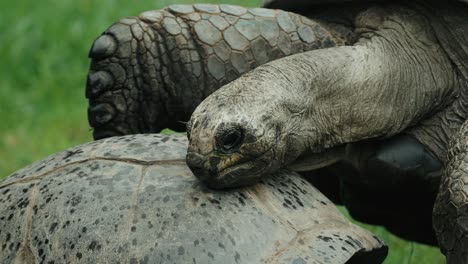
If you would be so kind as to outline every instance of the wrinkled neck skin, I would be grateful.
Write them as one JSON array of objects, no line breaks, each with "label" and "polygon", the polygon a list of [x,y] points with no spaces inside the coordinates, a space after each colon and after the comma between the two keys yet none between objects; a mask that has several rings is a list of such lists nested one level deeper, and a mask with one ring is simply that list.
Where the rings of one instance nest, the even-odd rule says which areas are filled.
[{"label": "wrinkled neck skin", "polygon": [[[355,45],[311,51],[274,61],[258,68],[222,88],[206,99],[196,110],[191,118],[192,130],[189,152],[204,155],[204,166],[211,168],[211,176],[204,179],[208,183],[213,182],[220,183],[216,187],[236,186],[251,182],[279,168],[286,167],[296,170],[308,170],[327,166],[341,159],[346,159],[345,148],[346,144],[372,138],[385,138],[397,134],[445,106],[456,93],[455,74],[449,60],[437,42],[424,18],[420,17],[409,10],[372,8],[363,12],[356,17],[356,26],[362,37]],[[237,153],[228,155],[217,155],[215,130],[227,122],[242,124],[255,140],[257,150],[247,158],[242,152],[249,153],[248,144],[244,144]],[[220,172],[229,167],[235,167],[247,160],[257,160],[253,169],[246,169],[232,175],[229,181],[223,183]],[[208,161],[214,154],[217,158],[217,169]],[[244,180],[242,175],[251,173],[249,180]],[[379,16],[386,16],[387,20],[382,20]],[[194,122],[202,124],[195,126]]]}]

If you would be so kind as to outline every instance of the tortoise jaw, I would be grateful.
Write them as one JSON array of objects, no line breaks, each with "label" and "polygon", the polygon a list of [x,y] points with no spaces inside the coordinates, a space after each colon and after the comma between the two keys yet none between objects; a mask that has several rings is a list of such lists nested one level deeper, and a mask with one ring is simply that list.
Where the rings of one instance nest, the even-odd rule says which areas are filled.
[{"label": "tortoise jaw", "polygon": [[188,152],[186,158],[187,165],[195,176],[210,188],[215,189],[219,189],[240,187],[250,185],[256,182],[260,177],[257,170],[255,171],[255,161],[249,161],[227,167],[220,170],[209,170],[205,165],[205,156],[192,152]]},{"label": "tortoise jaw", "polygon": [[186,156],[186,161],[187,165],[195,176],[202,181],[204,181],[210,177],[210,175],[206,169],[205,170],[204,161],[204,156],[195,152],[193,152],[189,151]]},{"label": "tortoise jaw", "polygon": [[260,177],[253,172],[255,165],[253,162],[249,161],[244,163],[234,165],[224,169],[219,172],[215,177],[211,177],[204,180],[204,183],[209,187],[213,189],[237,188],[251,185],[258,181]]}]

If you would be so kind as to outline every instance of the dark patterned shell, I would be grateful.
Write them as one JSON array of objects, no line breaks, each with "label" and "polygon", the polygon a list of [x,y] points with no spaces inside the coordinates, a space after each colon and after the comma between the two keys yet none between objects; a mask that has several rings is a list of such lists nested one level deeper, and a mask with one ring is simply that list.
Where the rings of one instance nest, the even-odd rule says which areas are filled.
[{"label": "dark patterned shell", "polygon": [[344,263],[351,258],[358,263],[380,263],[385,257],[387,249],[381,240],[346,220],[330,201],[295,173],[283,171],[252,187],[227,191],[210,191],[198,182],[185,164],[186,138],[179,136],[149,135],[132,135],[93,142],[59,153],[15,173],[0,183],[0,263],[256,263]]},{"label": "dark patterned shell", "polygon": [[280,9],[288,11],[295,11],[299,13],[307,13],[314,6],[326,4],[338,4],[342,3],[344,4],[349,3],[382,2],[389,0],[263,0],[263,7],[269,8]]},{"label": "dark patterned shell", "polygon": [[[438,39],[454,64],[458,69],[465,82],[468,82],[468,37],[468,19],[465,18],[468,16],[468,0],[431,1],[427,0],[418,0],[407,2],[412,6],[423,14],[429,19]],[[368,2],[372,3],[387,2],[393,2],[388,0],[287,0],[263,0],[263,7],[296,12],[307,16],[310,11],[314,9],[314,6],[326,4],[343,4]],[[467,97],[468,89],[464,89],[463,96]]]}]

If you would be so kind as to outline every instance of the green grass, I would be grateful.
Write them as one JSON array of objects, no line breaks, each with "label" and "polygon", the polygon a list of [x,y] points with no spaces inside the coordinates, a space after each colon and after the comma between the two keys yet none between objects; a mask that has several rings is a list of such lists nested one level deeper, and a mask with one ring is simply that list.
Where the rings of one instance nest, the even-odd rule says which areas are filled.
[{"label": "green grass", "polygon": [[[85,0],[76,1],[68,0],[48,0],[42,1],[25,0],[21,1],[0,1],[0,158],[0,179],[32,162],[43,158],[58,151],[92,140],[91,134],[86,116],[87,101],[84,96],[85,79],[89,64],[87,53],[92,41],[113,22],[124,16],[136,15],[145,10],[157,9],[170,4],[175,1],[101,0],[97,1]],[[400,240],[379,227],[366,226],[385,240],[390,245],[390,254],[386,263],[445,263],[438,249]],[[249,6],[258,6],[261,0],[225,0],[221,2]],[[178,3],[193,3],[194,1],[182,0]]]}]

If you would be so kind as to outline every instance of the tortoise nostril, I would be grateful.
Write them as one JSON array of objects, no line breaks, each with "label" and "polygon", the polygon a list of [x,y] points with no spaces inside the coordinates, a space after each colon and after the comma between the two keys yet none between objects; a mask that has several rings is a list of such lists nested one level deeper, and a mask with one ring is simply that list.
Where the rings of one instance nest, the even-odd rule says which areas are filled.
[{"label": "tortoise nostril", "polygon": [[188,166],[194,175],[198,178],[202,179],[206,178],[207,174],[208,173],[204,170],[203,161],[204,161],[203,156],[200,155],[196,153],[190,152],[186,154],[186,162]]},{"label": "tortoise nostril", "polygon": [[203,156],[200,155],[196,153],[190,152],[186,154],[186,161],[189,166],[200,167],[202,167],[203,163]]}]

